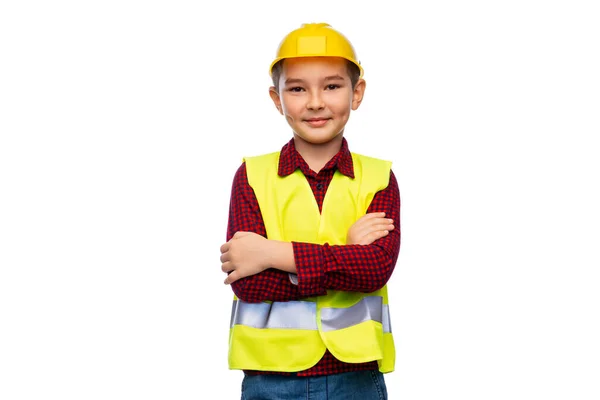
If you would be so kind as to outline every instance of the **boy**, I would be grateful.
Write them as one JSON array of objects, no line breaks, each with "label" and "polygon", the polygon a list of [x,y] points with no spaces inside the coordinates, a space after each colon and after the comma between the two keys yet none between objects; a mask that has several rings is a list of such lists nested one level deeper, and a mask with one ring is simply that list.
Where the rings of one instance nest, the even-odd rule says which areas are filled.
[{"label": "boy", "polygon": [[350,152],[343,132],[351,112],[359,108],[366,87],[362,68],[348,39],[328,24],[303,24],[284,38],[270,67],[273,85],[268,91],[276,107],[292,129],[293,137],[279,152],[245,158],[234,178],[226,243],[221,246],[222,271],[228,274],[224,284],[230,284],[235,294],[231,320],[229,344],[229,368],[244,370],[241,399],[388,399],[383,373],[394,371],[395,354],[390,322],[386,284],[396,264],[400,243],[399,221],[400,199],[397,183],[389,162]]}]

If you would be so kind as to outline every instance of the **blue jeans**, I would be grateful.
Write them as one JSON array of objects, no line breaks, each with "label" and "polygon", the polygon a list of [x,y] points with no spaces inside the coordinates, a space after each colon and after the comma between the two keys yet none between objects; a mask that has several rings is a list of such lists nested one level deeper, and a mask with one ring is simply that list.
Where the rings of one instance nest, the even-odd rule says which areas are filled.
[{"label": "blue jeans", "polygon": [[307,377],[272,375],[245,375],[242,382],[242,400],[388,400],[387,391],[383,375],[378,371],[360,371],[343,373],[325,376]]}]

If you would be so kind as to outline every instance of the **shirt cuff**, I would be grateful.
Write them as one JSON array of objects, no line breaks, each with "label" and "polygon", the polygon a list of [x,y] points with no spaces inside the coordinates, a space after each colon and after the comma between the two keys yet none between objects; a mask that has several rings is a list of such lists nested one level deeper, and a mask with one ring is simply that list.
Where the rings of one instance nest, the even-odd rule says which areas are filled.
[{"label": "shirt cuff", "polygon": [[324,252],[323,248],[328,245],[321,245],[306,243],[292,242],[297,273],[297,284],[300,295],[304,297],[308,297],[326,294],[324,268]]}]

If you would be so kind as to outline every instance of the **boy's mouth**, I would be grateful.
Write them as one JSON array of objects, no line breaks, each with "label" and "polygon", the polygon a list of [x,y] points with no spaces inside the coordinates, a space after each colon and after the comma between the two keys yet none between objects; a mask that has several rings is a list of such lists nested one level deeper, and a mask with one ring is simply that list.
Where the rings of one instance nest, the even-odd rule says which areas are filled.
[{"label": "boy's mouth", "polygon": [[311,119],[307,119],[304,121],[310,125],[310,126],[315,127],[320,127],[326,124],[329,119],[330,118],[309,118]]}]

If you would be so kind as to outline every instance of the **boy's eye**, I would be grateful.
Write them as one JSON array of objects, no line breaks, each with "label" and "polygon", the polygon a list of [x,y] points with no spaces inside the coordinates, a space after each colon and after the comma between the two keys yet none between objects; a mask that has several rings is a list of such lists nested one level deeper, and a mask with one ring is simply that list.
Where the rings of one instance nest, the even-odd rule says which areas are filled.
[{"label": "boy's eye", "polygon": [[335,84],[331,84],[327,86],[327,89],[330,90],[334,90],[341,87],[340,86],[340,85]]},{"label": "boy's eye", "polygon": [[288,89],[291,92],[299,92],[303,91],[303,88],[299,87],[292,87]]}]

